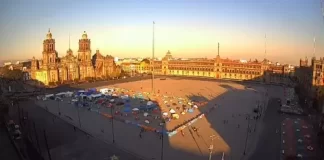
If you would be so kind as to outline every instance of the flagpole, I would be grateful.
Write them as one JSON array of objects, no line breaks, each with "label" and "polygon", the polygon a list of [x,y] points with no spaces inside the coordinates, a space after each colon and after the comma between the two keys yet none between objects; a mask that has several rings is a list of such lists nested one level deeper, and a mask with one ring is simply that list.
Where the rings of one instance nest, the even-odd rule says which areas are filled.
[{"label": "flagpole", "polygon": [[153,32],[152,47],[152,93],[154,93],[154,31],[155,27],[154,29],[155,25],[154,27],[155,23],[153,20]]}]

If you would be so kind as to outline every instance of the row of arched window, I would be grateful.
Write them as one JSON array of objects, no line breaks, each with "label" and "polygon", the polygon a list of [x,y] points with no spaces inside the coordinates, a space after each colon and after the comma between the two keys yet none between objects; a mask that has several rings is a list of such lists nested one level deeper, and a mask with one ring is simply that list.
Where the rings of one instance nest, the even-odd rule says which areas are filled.
[{"label": "row of arched window", "polygon": [[221,65],[225,67],[229,67],[236,68],[234,67],[239,68],[250,68],[261,69],[261,66],[257,65],[251,65],[237,64],[223,64]]},{"label": "row of arched window", "polygon": [[222,72],[233,73],[245,74],[249,74],[260,75],[261,72],[257,71],[251,71],[241,70],[227,69],[223,69]]},{"label": "row of arched window", "polygon": [[173,74],[180,74],[181,72],[182,75],[186,75],[190,74],[190,73],[194,75],[195,74],[199,75],[200,74],[204,76],[208,76],[206,75],[210,76],[211,73],[210,72],[206,72],[192,71],[185,71],[179,72],[179,70],[175,71],[176,70],[171,70],[170,73]]},{"label": "row of arched window", "polygon": [[205,68],[191,67],[170,67],[167,69],[174,70],[184,70],[187,71],[185,70],[192,71],[213,71],[213,68]]}]

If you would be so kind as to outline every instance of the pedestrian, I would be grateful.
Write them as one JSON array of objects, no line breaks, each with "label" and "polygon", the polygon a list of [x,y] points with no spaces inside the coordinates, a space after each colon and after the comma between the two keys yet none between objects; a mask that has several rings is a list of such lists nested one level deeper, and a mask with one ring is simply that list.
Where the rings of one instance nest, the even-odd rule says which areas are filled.
[{"label": "pedestrian", "polygon": [[139,137],[140,138],[142,138],[142,134],[140,132]]},{"label": "pedestrian", "polygon": [[76,127],[74,125],[73,128],[74,126],[74,131],[76,131]]},{"label": "pedestrian", "polygon": [[182,129],[181,132],[181,134],[184,138],[184,133]]},{"label": "pedestrian", "polygon": [[237,128],[240,128],[240,124],[238,124]]}]

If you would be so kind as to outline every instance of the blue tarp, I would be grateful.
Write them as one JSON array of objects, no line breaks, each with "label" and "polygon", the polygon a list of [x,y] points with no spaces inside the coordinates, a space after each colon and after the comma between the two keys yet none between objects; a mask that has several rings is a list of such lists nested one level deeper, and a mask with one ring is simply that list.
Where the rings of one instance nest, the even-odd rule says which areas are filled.
[{"label": "blue tarp", "polygon": [[125,109],[124,107],[124,112],[128,113],[131,112],[131,109],[127,107]]},{"label": "blue tarp", "polygon": [[93,92],[93,93],[97,91],[97,89],[95,88],[91,88],[87,91]]},{"label": "blue tarp", "polygon": [[128,103],[127,102],[124,106],[124,107],[129,108],[132,106]]}]

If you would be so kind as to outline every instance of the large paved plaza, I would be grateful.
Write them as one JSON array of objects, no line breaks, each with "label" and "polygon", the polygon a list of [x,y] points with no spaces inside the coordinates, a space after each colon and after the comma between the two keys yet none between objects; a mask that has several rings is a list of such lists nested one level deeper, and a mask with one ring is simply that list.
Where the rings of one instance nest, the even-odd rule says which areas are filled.
[{"label": "large paved plaza", "polygon": [[[269,97],[273,96],[283,98],[282,88],[257,84],[242,84],[231,82],[199,81],[200,80],[170,79],[165,80],[155,79],[154,84],[156,93],[154,97],[180,97],[195,101],[202,101],[209,102],[205,105],[199,107],[195,110],[194,115],[205,112],[215,106],[215,110],[197,121],[191,125],[199,129],[198,132],[194,132],[190,126],[184,129],[184,135],[178,134],[171,137],[164,136],[163,151],[163,155],[164,159],[184,159],[193,160],[205,158],[209,157],[209,147],[213,142],[213,157],[221,157],[222,153],[234,160],[246,157],[254,151],[262,127],[262,120],[254,120],[252,117],[256,115],[253,111],[257,104],[260,104],[265,112]],[[68,101],[56,102],[58,101],[36,101],[40,106],[46,108],[56,115],[60,109],[62,119],[63,119],[86,131],[104,141],[111,142],[113,137],[111,127],[112,121],[94,112],[90,112],[83,108],[79,109],[79,114],[81,126],[79,122],[77,108]],[[117,121],[114,121],[114,135],[116,144],[121,147],[127,150],[137,154],[146,159],[160,159],[161,155],[162,142],[158,134],[151,132],[146,132],[142,134],[142,138],[139,137],[140,129],[134,126]],[[122,88],[138,92],[151,92],[151,80],[142,80],[142,81],[122,83],[98,88]],[[189,114],[183,115],[180,114],[180,118],[174,122],[166,123],[166,129],[172,128],[191,118]],[[248,136],[246,146],[246,155],[243,157],[247,132]],[[98,110],[101,112],[108,112],[107,108],[103,107]],[[161,105],[161,110],[165,110],[166,106]],[[249,121],[246,115],[250,115],[251,119]],[[213,141],[209,137],[214,135]],[[248,130],[248,123],[250,124]]]}]

